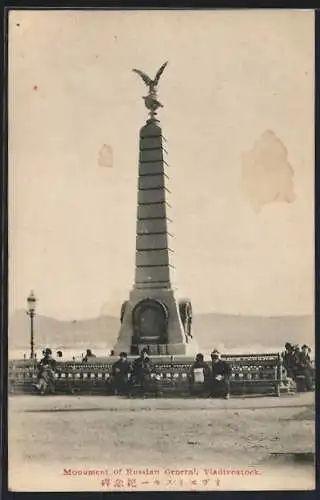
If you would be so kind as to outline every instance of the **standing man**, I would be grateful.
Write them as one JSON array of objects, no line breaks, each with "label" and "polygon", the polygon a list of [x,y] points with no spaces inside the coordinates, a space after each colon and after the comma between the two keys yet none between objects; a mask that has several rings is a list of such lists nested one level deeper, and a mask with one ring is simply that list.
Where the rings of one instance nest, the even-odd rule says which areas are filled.
[{"label": "standing man", "polygon": [[299,353],[298,367],[299,373],[300,374],[304,376],[304,387],[306,391],[312,391],[313,387],[313,372],[310,355],[309,354],[309,347],[305,344],[301,347],[301,351]]},{"label": "standing man", "polygon": [[230,395],[230,386],[231,368],[229,364],[221,359],[221,355],[217,349],[214,349],[211,354],[212,364],[212,370],[211,393],[211,397],[217,398],[221,397],[225,399],[229,399]]},{"label": "standing man", "polygon": [[129,378],[131,371],[131,366],[127,358],[127,352],[121,352],[118,361],[115,362],[112,367],[112,376],[114,392],[117,395],[128,395],[128,386]]},{"label": "standing man", "polygon": [[311,349],[305,343],[303,346],[302,344],[300,358],[306,365],[309,365],[311,361],[310,355]]},{"label": "standing man", "polygon": [[190,369],[189,376],[190,389],[191,393],[200,393],[198,392],[204,393],[208,389],[210,389],[210,375],[211,375],[209,366],[204,360],[204,356],[201,352],[196,355],[196,359]]},{"label": "standing man", "polygon": [[283,365],[286,370],[287,374],[287,376],[293,379],[294,378],[295,366],[295,357],[294,348],[291,343],[287,342],[285,344],[285,351],[283,351],[281,355],[283,361]]},{"label": "standing man", "polygon": [[152,364],[150,359],[148,355],[148,348],[143,348],[139,357],[134,360],[132,370],[132,375],[133,379],[132,382],[140,388],[141,392],[144,392],[145,389],[147,389],[152,369]]}]

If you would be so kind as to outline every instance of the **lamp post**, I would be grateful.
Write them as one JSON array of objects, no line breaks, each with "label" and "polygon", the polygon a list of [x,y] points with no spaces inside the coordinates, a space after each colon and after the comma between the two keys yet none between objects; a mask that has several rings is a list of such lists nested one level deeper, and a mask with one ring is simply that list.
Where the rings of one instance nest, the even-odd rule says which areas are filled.
[{"label": "lamp post", "polygon": [[37,300],[35,296],[33,291],[31,291],[27,299],[28,309],[27,313],[30,317],[30,359],[34,359],[34,319],[35,315],[36,303]]}]

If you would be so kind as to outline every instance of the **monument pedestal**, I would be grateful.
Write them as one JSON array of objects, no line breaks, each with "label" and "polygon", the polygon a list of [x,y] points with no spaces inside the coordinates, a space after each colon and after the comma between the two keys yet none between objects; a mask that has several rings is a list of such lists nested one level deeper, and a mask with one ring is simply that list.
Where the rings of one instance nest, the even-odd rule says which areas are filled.
[{"label": "monument pedestal", "polygon": [[[170,289],[150,289],[146,295],[145,290],[133,289],[130,294],[129,299],[123,306],[121,326],[117,342],[114,350],[117,355],[122,351],[133,354],[138,354],[136,353],[146,346],[151,354],[160,355],[179,355],[194,356],[198,349],[197,343],[186,331],[186,322],[182,322],[183,318],[180,311],[187,302],[182,300],[179,304],[175,297],[174,290]],[[141,304],[145,306],[143,311],[140,313],[142,317],[139,325],[139,317],[136,319],[134,313]],[[164,315],[161,314],[161,309],[163,309]],[[161,330],[162,324],[165,327]],[[147,323],[149,315],[149,324]]]}]

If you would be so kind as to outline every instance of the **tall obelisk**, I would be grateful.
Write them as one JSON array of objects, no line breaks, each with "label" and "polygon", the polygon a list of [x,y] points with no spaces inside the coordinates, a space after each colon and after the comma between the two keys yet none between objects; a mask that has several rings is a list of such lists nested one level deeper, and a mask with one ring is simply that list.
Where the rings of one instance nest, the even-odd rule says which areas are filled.
[{"label": "tall obelisk", "polygon": [[157,116],[157,109],[164,106],[157,99],[156,87],[167,63],[164,63],[158,71],[154,80],[140,70],[132,70],[140,75],[148,87],[149,93],[143,98],[149,111],[149,118],[140,131],[137,222],[136,229],[135,281],[128,300],[124,302],[121,311],[121,327],[114,351],[118,354],[121,350],[135,355],[143,347],[148,347],[150,354],[171,355],[193,355],[196,349],[196,344],[192,338],[191,329],[192,314],[190,301],[177,301],[172,284],[172,260],[173,254],[171,226],[172,222],[169,216],[170,206],[168,200],[170,195],[166,144]]}]

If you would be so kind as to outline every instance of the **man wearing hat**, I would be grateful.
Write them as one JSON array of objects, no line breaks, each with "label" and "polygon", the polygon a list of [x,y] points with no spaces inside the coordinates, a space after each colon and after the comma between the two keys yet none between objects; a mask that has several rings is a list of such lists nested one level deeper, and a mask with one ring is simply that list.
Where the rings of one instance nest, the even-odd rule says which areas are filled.
[{"label": "man wearing hat", "polygon": [[148,354],[149,353],[147,348],[143,348],[139,357],[134,360],[132,370],[132,383],[138,386],[142,392],[147,388],[150,379],[150,375],[152,370],[152,364]]},{"label": "man wearing hat", "polygon": [[291,343],[287,342],[285,344],[285,351],[281,353],[283,365],[286,370],[287,374],[288,377],[293,378],[294,378],[295,374],[296,364],[296,353],[294,347]]},{"label": "man wearing hat", "polygon": [[226,361],[221,360],[221,356],[218,350],[214,349],[211,354],[212,364],[212,369],[211,374],[212,378],[211,385],[211,397],[222,397],[229,400],[230,392],[230,386],[231,368]]},{"label": "man wearing hat", "polygon": [[122,351],[119,355],[119,359],[113,364],[112,369],[112,379],[114,391],[116,395],[128,395],[128,386],[129,378],[131,371],[131,366],[127,358],[127,353]]},{"label": "man wearing hat", "polygon": [[56,367],[56,362],[52,356],[52,351],[50,348],[46,348],[43,352],[43,357],[38,364],[38,378],[37,383],[35,386],[43,395],[49,387],[53,392],[54,386],[54,374]]},{"label": "man wearing hat", "polygon": [[304,364],[310,364],[311,360],[309,353],[311,350],[305,343],[301,348],[301,359]]},{"label": "man wearing hat", "polygon": [[304,391],[311,391],[313,387],[313,369],[309,352],[309,348],[305,343],[299,352],[299,356],[298,360],[297,365],[298,374],[304,376]]},{"label": "man wearing hat", "polygon": [[56,366],[56,362],[53,358],[52,355],[52,351],[50,348],[46,348],[43,352],[43,357],[40,361],[38,366],[40,367],[38,368],[42,368],[46,366],[50,366],[49,367],[54,369]]},{"label": "man wearing hat", "polygon": [[189,375],[190,391],[193,393],[207,393],[207,390],[210,390],[211,373],[208,364],[204,360],[204,356],[201,352],[196,355],[196,359],[190,369]]}]

